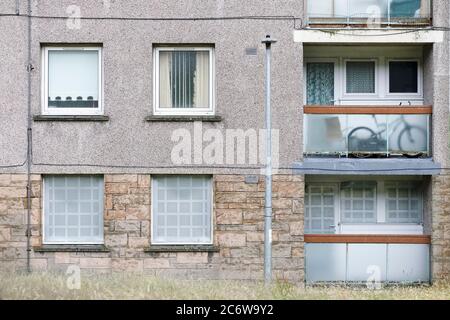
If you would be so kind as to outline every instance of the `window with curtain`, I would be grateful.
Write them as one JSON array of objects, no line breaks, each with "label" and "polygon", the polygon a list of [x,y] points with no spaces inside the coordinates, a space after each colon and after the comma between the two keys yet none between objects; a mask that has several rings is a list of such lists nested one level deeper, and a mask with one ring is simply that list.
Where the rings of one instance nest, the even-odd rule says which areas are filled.
[{"label": "window with curtain", "polygon": [[307,104],[312,105],[334,105],[334,63],[330,62],[319,62],[317,63],[307,63]]},{"label": "window with curtain", "polygon": [[367,93],[375,93],[375,69],[376,65],[374,61],[346,61],[346,93],[352,94]]},{"label": "window with curtain", "polygon": [[340,187],[341,191],[341,220],[345,223],[377,223],[376,208],[376,191],[377,183],[369,181],[359,182],[343,182]]},{"label": "window with curtain", "polygon": [[46,71],[47,77],[46,81],[48,98],[47,107],[48,112],[67,112],[68,114],[82,112],[98,112],[100,104],[100,79],[101,75],[99,70],[100,60],[100,49],[96,48],[79,49],[77,48],[46,48],[47,62]]},{"label": "window with curtain", "polygon": [[159,97],[156,111],[177,113],[192,112],[212,111],[212,48],[185,49],[183,48],[172,48],[170,49],[160,48],[156,51],[158,56],[158,71],[157,78],[159,90]]},{"label": "window with curtain", "polygon": [[103,177],[99,176],[81,175],[83,176],[45,176],[44,181],[44,243],[66,244],[89,243],[103,243]]},{"label": "window with curtain", "polygon": [[331,185],[310,184],[305,186],[305,234],[331,234],[335,232],[334,226],[335,224],[335,188]]},{"label": "window with curtain", "polygon": [[211,226],[212,218],[212,186],[211,177],[207,176],[171,175],[169,176],[157,176],[153,177],[153,200],[152,198],[153,209],[152,226],[153,224],[152,242],[158,244],[210,244],[212,241]]}]

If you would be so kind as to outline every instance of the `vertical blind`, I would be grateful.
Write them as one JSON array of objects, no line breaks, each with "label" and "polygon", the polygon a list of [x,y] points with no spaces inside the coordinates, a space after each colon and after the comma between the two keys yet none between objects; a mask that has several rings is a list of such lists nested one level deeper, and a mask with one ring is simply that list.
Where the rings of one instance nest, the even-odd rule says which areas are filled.
[{"label": "vertical blind", "polygon": [[186,244],[211,243],[211,220],[212,211],[211,204],[211,195],[212,191],[211,178],[207,176],[154,176],[153,191],[153,242],[158,243],[171,244],[169,243]]},{"label": "vertical blind", "polygon": [[364,61],[356,62],[352,61],[346,63],[346,93],[375,93],[375,62],[371,61]]},{"label": "vertical blind", "polygon": [[48,93],[49,107],[62,107],[67,108],[74,107],[78,108],[89,107],[94,108],[98,107],[99,93],[99,51],[95,50],[48,50]]},{"label": "vertical blind", "polygon": [[175,51],[159,51],[159,100],[160,108],[209,108],[210,74],[210,55],[209,51]]},{"label": "vertical blind", "polygon": [[101,243],[103,240],[103,178],[99,176],[46,176],[44,179],[44,211],[45,237],[44,241],[48,243]]}]

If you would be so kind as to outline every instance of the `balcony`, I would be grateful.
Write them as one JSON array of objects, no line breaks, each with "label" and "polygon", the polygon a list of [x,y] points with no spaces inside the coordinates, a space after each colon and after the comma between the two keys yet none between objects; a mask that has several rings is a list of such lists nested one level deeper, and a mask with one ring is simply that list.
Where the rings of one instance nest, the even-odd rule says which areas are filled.
[{"label": "balcony", "polygon": [[373,27],[377,28],[382,27],[425,27],[431,25],[431,0],[308,0],[306,9],[307,13],[307,25],[311,27],[340,27],[344,26],[353,27]]},{"label": "balcony", "polygon": [[390,106],[305,106],[304,113],[304,153],[306,157],[329,157],[374,158],[399,157],[410,158],[428,157],[431,155],[430,148],[431,118],[432,106],[410,106],[406,107]]}]

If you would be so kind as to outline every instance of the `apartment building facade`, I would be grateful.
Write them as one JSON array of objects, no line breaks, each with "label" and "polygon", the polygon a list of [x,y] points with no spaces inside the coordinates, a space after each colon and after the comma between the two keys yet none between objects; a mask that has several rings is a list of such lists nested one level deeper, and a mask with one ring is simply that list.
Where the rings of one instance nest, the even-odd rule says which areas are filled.
[{"label": "apartment building facade", "polygon": [[179,278],[259,280],[263,278],[264,234],[264,111],[264,45],[260,42],[268,34],[277,40],[272,53],[273,156],[276,166],[273,178],[273,278],[306,283],[338,281],[400,281],[427,282],[450,274],[450,221],[446,172],[448,165],[449,70],[448,37],[450,18],[448,1],[399,0],[233,1],[82,1],[5,1],[0,3],[0,46],[1,59],[0,172],[0,265],[2,270],[65,271],[73,265],[87,272],[138,272]]}]

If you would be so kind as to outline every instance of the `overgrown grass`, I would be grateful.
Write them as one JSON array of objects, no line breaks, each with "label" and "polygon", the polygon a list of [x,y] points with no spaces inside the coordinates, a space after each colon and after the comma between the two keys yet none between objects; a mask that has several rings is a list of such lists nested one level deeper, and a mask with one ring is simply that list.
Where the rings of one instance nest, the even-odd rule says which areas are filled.
[{"label": "overgrown grass", "polygon": [[189,299],[203,300],[212,299],[254,299],[258,300],[265,299],[271,300],[294,299],[300,300],[307,299],[343,299],[347,300],[368,299],[435,299],[450,300],[450,281],[437,282],[432,286],[425,285],[417,286],[391,286],[378,290],[372,290],[362,287],[336,286],[308,287],[296,286],[284,281],[275,282],[273,286],[266,288],[262,283],[256,282],[171,280],[142,275],[124,274],[102,275],[82,275],[80,289],[70,290],[67,285],[67,276],[60,274],[0,274],[0,299],[79,299],[83,300],[100,299]]}]

